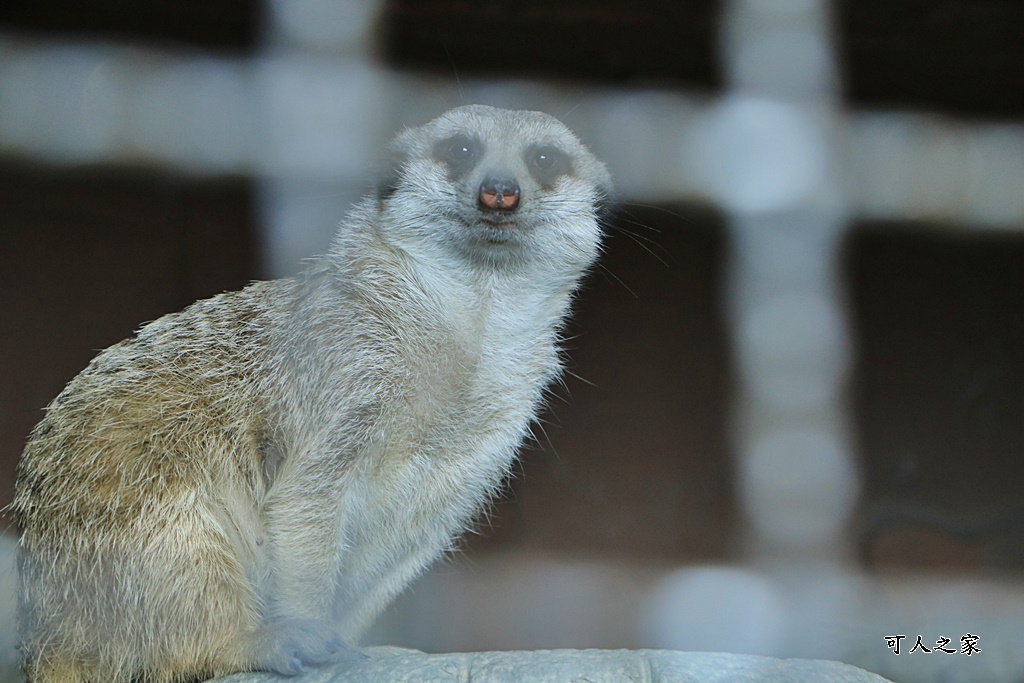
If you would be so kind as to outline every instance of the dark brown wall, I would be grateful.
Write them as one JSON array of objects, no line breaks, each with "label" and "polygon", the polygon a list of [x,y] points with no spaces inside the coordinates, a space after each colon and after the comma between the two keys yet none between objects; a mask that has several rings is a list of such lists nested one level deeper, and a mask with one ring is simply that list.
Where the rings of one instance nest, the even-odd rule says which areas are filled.
[{"label": "dark brown wall", "polygon": [[967,230],[949,233],[944,226],[868,223],[857,226],[847,242],[846,261],[857,352],[851,393],[865,480],[862,540],[866,560],[880,565],[928,565],[933,563],[1024,569],[1024,316],[1024,235]]},{"label": "dark brown wall", "polygon": [[252,52],[259,44],[263,19],[264,0],[149,0],[142,2],[131,0],[49,0],[42,2],[31,0],[5,0],[0,6],[0,27],[7,31],[29,35],[34,34],[58,33],[66,39],[124,41],[236,53]]},{"label": "dark brown wall", "polygon": [[845,0],[837,4],[837,22],[841,61],[844,66],[844,88],[848,102],[857,107],[910,108],[976,118],[1001,119],[1018,119],[1024,116],[1024,4],[1016,0]]}]

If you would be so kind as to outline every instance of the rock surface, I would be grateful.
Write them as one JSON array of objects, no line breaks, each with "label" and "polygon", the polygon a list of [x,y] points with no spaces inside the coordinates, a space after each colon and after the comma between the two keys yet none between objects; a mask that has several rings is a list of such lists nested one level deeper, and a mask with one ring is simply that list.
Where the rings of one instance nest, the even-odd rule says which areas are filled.
[{"label": "rock surface", "polygon": [[[846,664],[822,660],[782,659],[737,654],[648,650],[585,650],[507,651],[443,654],[430,654],[398,648],[367,648],[369,657],[354,664],[318,669],[289,680],[298,683],[393,683],[404,681],[422,683],[488,682],[501,683],[778,683],[887,683],[887,679]],[[237,674],[216,679],[217,683],[280,683],[281,677],[261,674]]]}]

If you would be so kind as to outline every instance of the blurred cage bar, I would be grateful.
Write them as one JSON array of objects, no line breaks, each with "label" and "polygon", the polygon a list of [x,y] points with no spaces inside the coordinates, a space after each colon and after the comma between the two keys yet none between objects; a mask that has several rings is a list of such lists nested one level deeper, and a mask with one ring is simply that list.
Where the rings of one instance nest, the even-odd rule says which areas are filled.
[{"label": "blurred cage bar", "polygon": [[[383,618],[370,639],[435,650],[579,647],[663,647],[840,659],[904,681],[1024,679],[1016,644],[1024,619],[1024,220],[1024,8],[1001,0],[912,1],[736,0],[545,2],[230,0],[140,3],[66,0],[44,4],[8,1],[0,10],[0,288],[6,304],[0,339],[9,370],[0,395],[4,495],[9,499],[20,445],[45,404],[92,355],[142,322],[255,277],[286,276],[325,247],[345,209],[369,187],[382,145],[393,132],[465,102],[544,110],[563,119],[610,165],[619,200],[606,258],[591,278],[567,335],[571,372],[504,495],[458,555],[418,582]],[[983,657],[895,657],[883,638],[896,633],[957,640],[978,633]]]}]

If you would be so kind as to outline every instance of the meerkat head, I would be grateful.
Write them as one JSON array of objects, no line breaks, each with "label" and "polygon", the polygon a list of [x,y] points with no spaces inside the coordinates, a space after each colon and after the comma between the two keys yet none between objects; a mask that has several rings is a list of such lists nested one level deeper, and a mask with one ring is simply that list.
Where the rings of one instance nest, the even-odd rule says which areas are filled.
[{"label": "meerkat head", "polygon": [[485,267],[546,262],[563,271],[568,268],[576,274],[590,264],[597,254],[600,238],[599,214],[610,190],[610,178],[604,165],[558,120],[541,112],[505,110],[479,105],[455,108],[425,125],[403,132],[391,145],[396,159],[392,180],[382,191],[382,210],[394,219],[382,222],[394,233],[385,236],[415,256],[433,257],[443,252]]}]

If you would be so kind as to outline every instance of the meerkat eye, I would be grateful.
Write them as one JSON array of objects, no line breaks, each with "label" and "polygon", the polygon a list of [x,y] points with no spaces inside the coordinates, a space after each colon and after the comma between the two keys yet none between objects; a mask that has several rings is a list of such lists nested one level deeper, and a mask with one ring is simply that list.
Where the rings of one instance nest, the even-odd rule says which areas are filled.
[{"label": "meerkat eye", "polygon": [[557,147],[550,145],[532,147],[526,154],[526,160],[532,172],[543,185],[550,185],[561,175],[571,173],[572,166],[568,155]]},{"label": "meerkat eye", "polygon": [[460,175],[470,170],[475,164],[482,154],[483,148],[482,144],[477,140],[464,135],[457,135],[441,141],[436,144],[434,150],[434,157],[447,165],[453,175]]},{"label": "meerkat eye", "polygon": [[545,170],[550,170],[558,163],[561,153],[558,149],[551,146],[545,146],[533,150],[533,163],[539,168]]}]

